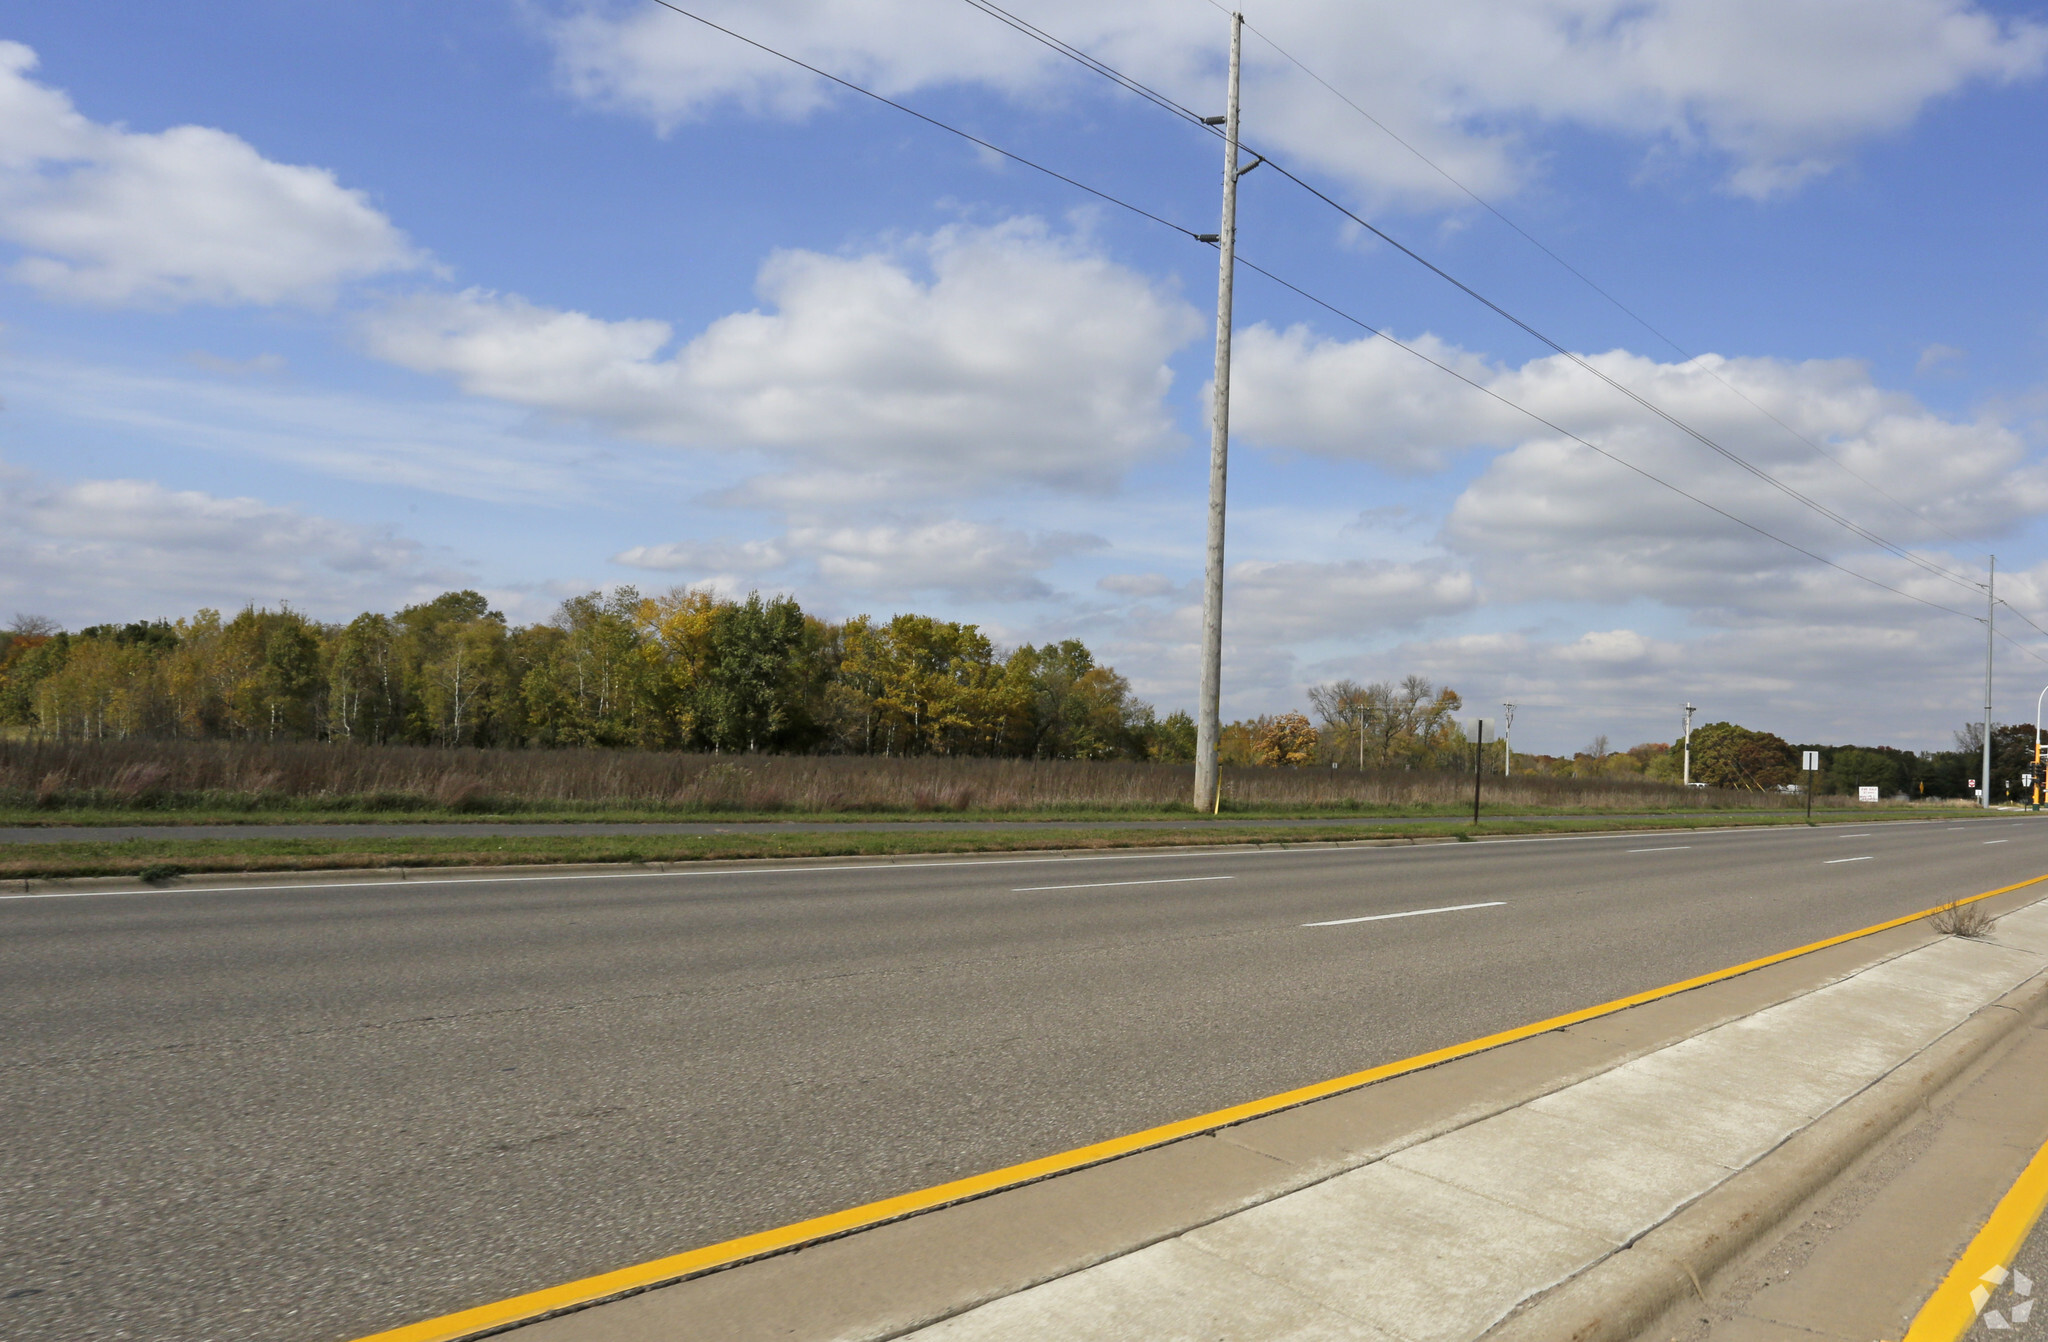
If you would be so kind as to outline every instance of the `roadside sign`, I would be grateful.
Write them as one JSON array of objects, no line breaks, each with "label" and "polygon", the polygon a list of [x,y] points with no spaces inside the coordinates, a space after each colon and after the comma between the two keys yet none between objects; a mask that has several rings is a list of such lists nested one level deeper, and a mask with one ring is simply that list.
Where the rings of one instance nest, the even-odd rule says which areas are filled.
[{"label": "roadside sign", "polygon": [[1820,767],[1819,752],[1815,750],[1808,750],[1803,752],[1803,758],[1802,769],[1808,771],[1817,771]]},{"label": "roadside sign", "polygon": [[1880,789],[1875,786],[1859,786],[1858,797],[1860,802],[1878,802],[1880,798]]}]

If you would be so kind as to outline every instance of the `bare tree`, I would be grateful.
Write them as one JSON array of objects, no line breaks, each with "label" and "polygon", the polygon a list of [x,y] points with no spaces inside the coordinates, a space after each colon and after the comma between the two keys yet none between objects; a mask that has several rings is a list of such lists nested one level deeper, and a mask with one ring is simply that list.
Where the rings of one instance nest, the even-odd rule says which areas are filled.
[{"label": "bare tree", "polygon": [[1362,771],[1365,765],[1368,724],[1371,720],[1372,690],[1348,679],[1310,688],[1309,699],[1330,735],[1332,748],[1342,744],[1355,749],[1357,767]]},{"label": "bare tree", "polygon": [[9,632],[18,637],[46,637],[60,632],[61,627],[57,621],[50,617],[34,614],[16,613],[8,628]]}]

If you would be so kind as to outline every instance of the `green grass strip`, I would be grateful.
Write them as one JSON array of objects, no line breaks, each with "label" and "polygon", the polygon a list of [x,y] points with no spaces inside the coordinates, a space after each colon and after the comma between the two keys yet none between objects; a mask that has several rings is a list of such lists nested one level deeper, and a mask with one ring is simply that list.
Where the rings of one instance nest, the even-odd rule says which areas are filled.
[{"label": "green grass strip", "polygon": [[[143,875],[156,880],[216,873],[593,863],[659,863],[771,858],[870,856],[1248,844],[1314,844],[1364,840],[1454,840],[1543,833],[1666,831],[1805,824],[1803,816],[1740,819],[1724,816],[1629,821],[1586,817],[1390,826],[1266,826],[1219,829],[1186,828],[1065,830],[1027,829],[961,832],[879,831],[711,835],[362,837],[286,839],[244,838],[189,840],[140,839],[23,844],[0,850],[0,877],[8,880]],[[1869,822],[1874,816],[1826,818],[1829,822]]]}]

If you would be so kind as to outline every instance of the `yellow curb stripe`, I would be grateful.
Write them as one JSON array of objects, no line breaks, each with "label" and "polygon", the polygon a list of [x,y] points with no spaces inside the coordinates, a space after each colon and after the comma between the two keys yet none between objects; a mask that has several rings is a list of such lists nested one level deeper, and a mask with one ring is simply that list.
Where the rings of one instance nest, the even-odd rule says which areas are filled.
[{"label": "yellow curb stripe", "polygon": [[[1701,987],[1926,918],[1943,905],[1626,997],[1304,1087],[1060,1153],[465,1310],[361,1338],[356,1342],[462,1342],[499,1330],[875,1226],[1209,1132]],[[1954,902],[1971,903],[2048,881],[2046,874]]]},{"label": "yellow curb stripe", "polygon": [[1953,1342],[1963,1336],[1980,1314],[1971,1292],[1979,1286],[1991,1287],[1982,1277],[1993,1269],[2007,1268],[2048,1204],[2048,1145],[2042,1146],[1912,1322],[1903,1342]]}]

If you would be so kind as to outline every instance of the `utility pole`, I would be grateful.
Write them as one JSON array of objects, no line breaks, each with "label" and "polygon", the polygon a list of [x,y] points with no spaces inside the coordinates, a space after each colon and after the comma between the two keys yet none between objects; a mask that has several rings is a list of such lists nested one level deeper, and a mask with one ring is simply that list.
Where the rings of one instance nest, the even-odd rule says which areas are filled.
[{"label": "utility pole", "polygon": [[1691,786],[1690,769],[1690,735],[1695,707],[1689,701],[1684,707],[1683,751],[1684,755],[1683,766],[1683,781],[1686,786]]},{"label": "utility pole", "polygon": [[1991,807],[1991,796],[1993,689],[1993,655],[1995,648],[1995,554],[1989,557],[1987,589],[1987,654],[1985,680],[1985,714],[1982,746],[1981,805],[1985,810]]},{"label": "utility pole", "polygon": [[1504,755],[1504,778],[1512,775],[1512,755],[1510,739],[1511,726],[1516,705],[1511,702],[1503,702],[1504,715],[1502,729],[1502,740]]},{"label": "utility pole", "polygon": [[[1193,804],[1196,810],[1219,810],[1217,749],[1220,735],[1220,677],[1229,411],[1236,195],[1239,166],[1239,96],[1242,14],[1232,12],[1226,112],[1222,119],[1225,147],[1220,231],[1214,238],[1220,253],[1203,628],[1203,645]],[[1207,124],[1217,124],[1218,118],[1204,118]]]}]

